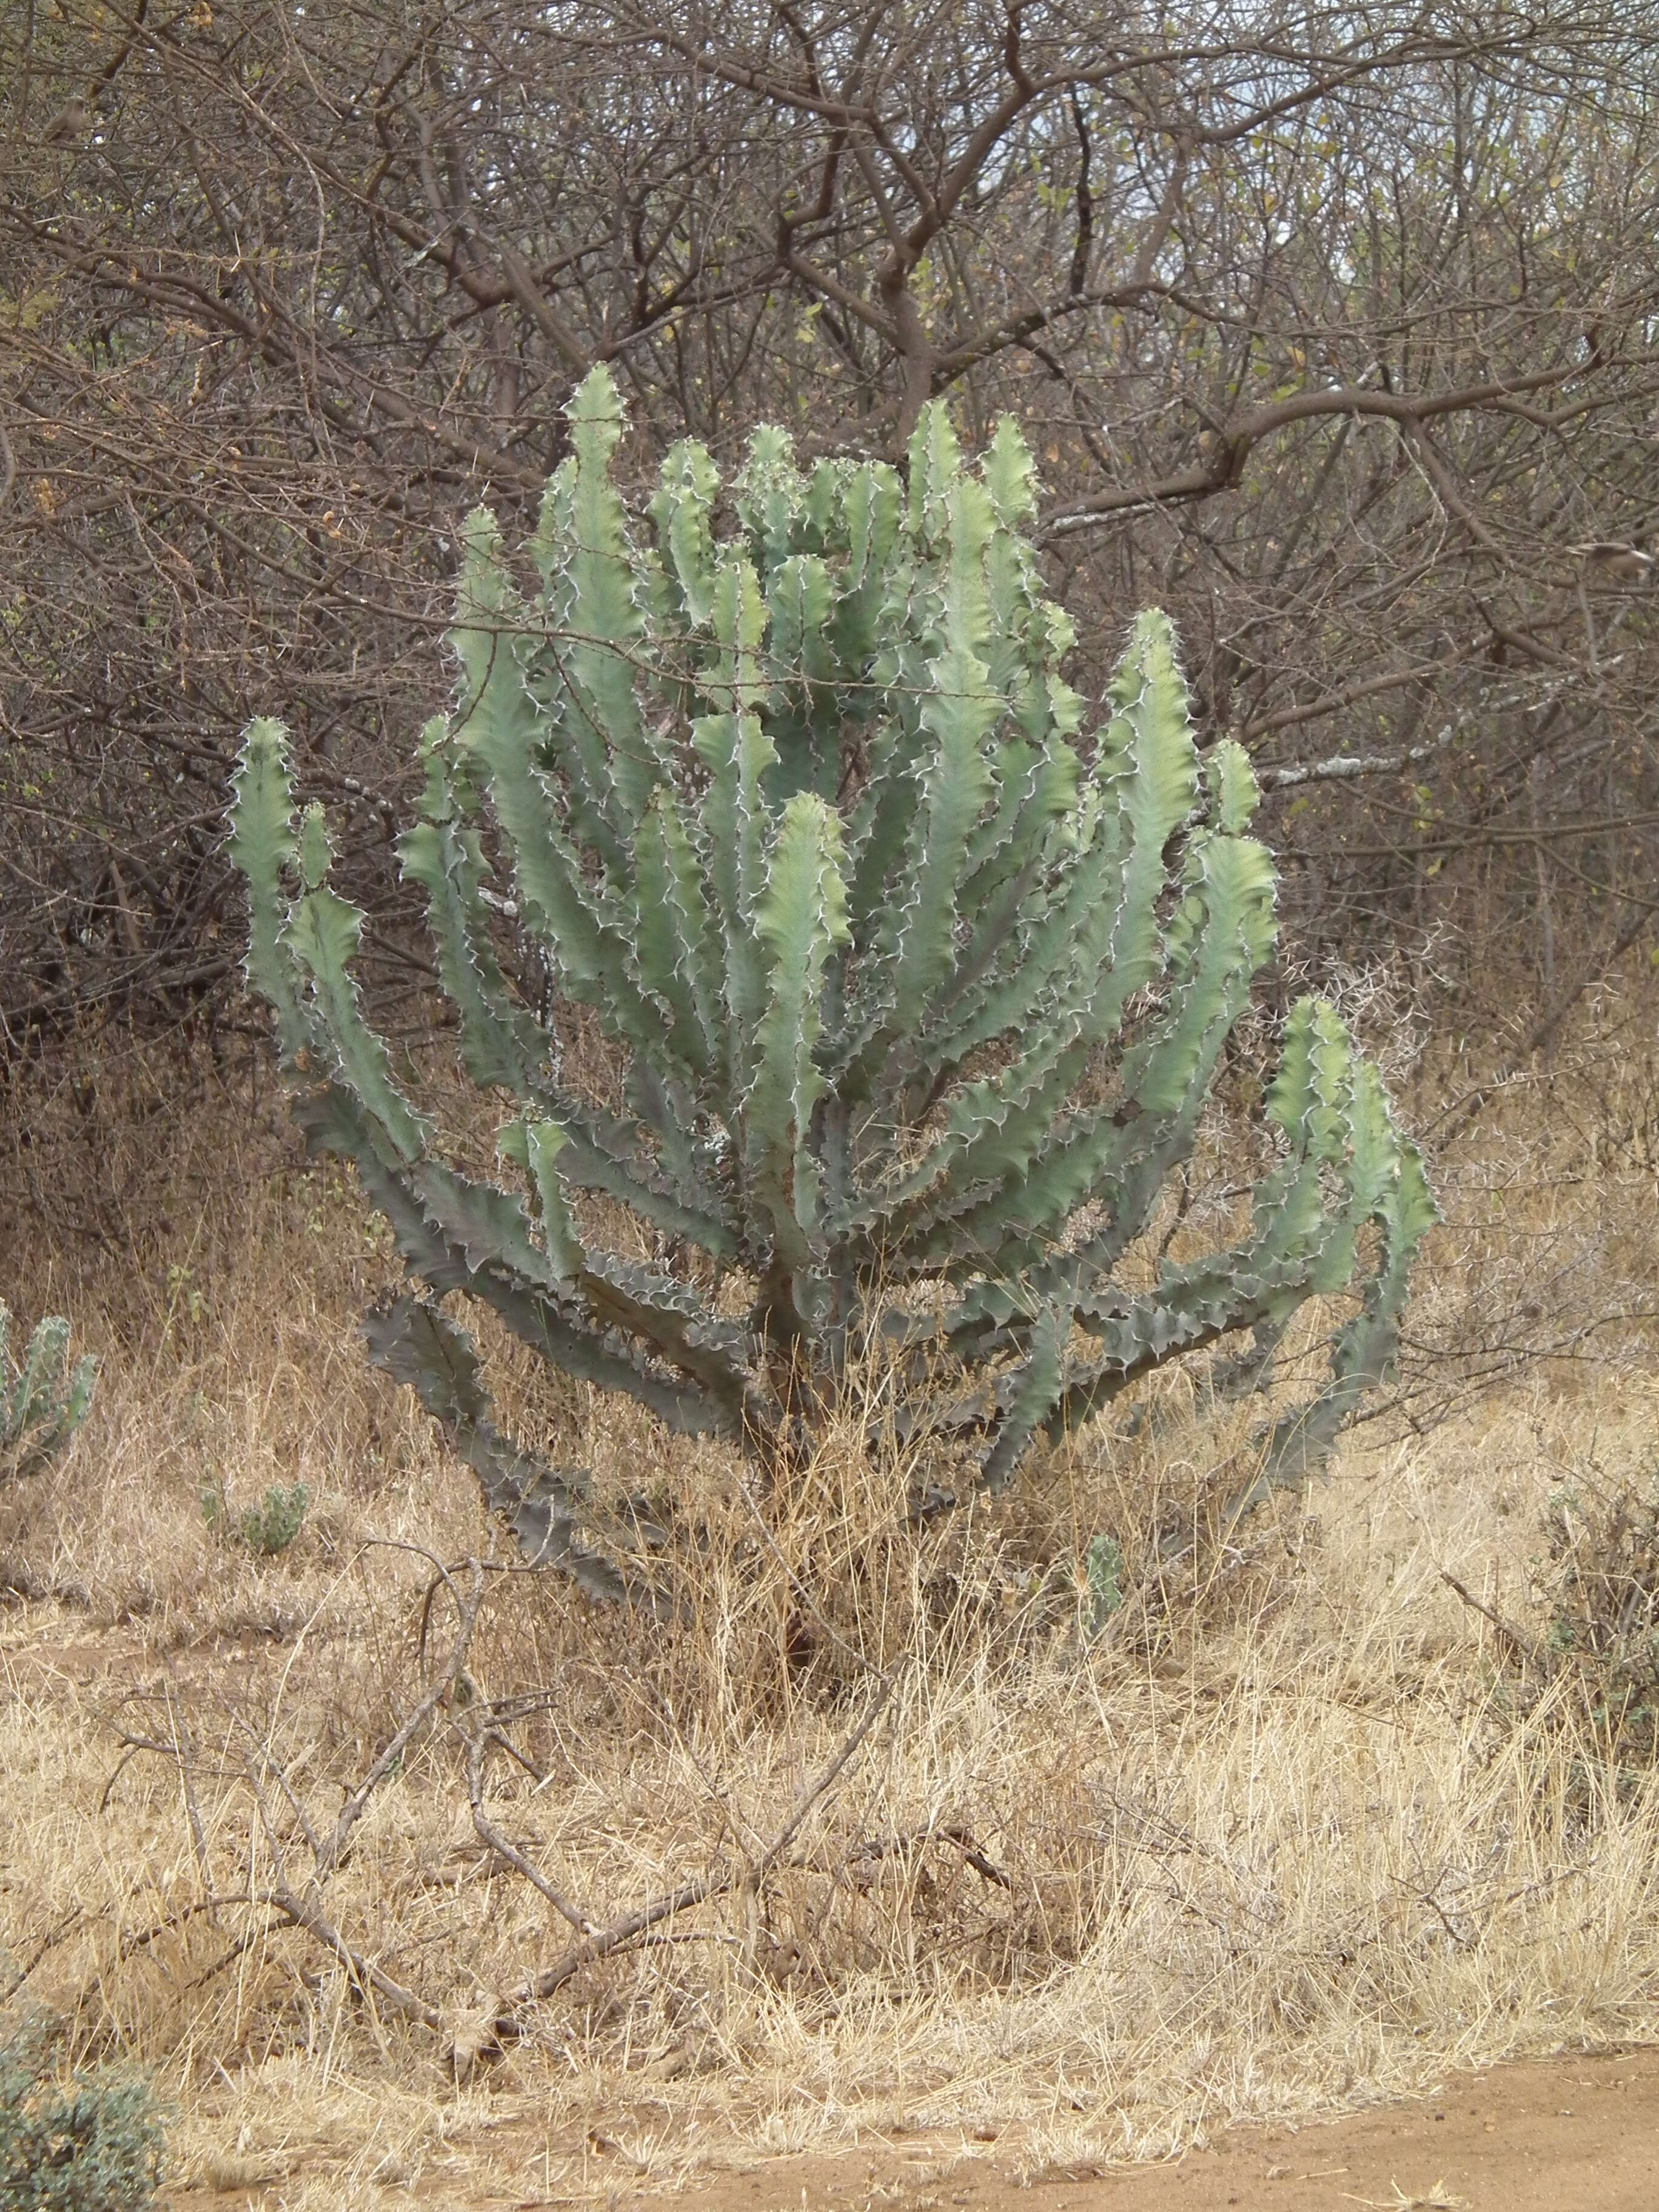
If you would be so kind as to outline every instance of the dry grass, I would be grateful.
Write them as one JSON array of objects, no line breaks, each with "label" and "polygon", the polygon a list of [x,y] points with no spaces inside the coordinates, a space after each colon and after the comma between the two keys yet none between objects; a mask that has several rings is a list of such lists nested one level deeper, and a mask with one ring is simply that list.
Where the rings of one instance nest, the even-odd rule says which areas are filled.
[{"label": "dry grass", "polygon": [[[592,1612],[547,1576],[489,1575],[465,1672],[369,1802],[339,1869],[313,1893],[349,1944],[444,2016],[440,2033],[365,1995],[325,1946],[272,1909],[275,1847],[303,1891],[301,1814],[321,1833],[447,1658],[456,1616],[428,1562],[509,1557],[413,1404],[365,1369],[355,1317],[389,1262],[342,1178],[299,1164],[266,1106],[149,1059],[88,1108],[68,1093],[25,1102],[38,1216],[61,1233],[0,1257],[14,1307],[67,1306],[106,1365],[95,1412],[64,1473],[0,1507],[0,1562],[18,1595],[1,1617],[0,1942],[76,2052],[144,2060],[178,2107],[173,2152],[183,2178],[295,2206],[379,2203],[387,2192],[599,2197],[623,2178],[902,2130],[1002,2136],[1026,2162],[1158,2154],[1237,2116],[1285,2118],[1424,2085],[1458,2062],[1652,2031],[1659,2014],[1659,1786],[1598,1786],[1602,1747],[1567,1684],[1517,1696],[1502,1632],[1447,1586],[1449,1572],[1496,1615],[1543,1631],[1548,1503],[1567,1477],[1615,1482],[1650,1465],[1656,1392],[1628,1315],[1650,1299],[1659,1204],[1638,1141],[1644,1097],[1595,1104],[1593,1032],[1565,1089],[1504,1103],[1488,1144],[1448,1164],[1451,1222],[1425,1276],[1404,1401],[1351,1437],[1327,1483],[1259,1521],[1200,1576],[1084,1635],[1079,1571],[1092,1534],[1115,1534],[1133,1573],[1237,1445],[1171,1393],[1135,1437],[1091,1431],[1012,1503],[905,1535],[894,1513],[908,1472],[836,1439],[761,1534],[736,1467],[564,1385],[520,1390],[522,1422],[611,1488],[673,1499],[700,1602],[672,1633]],[[730,1884],[621,1954],[583,1967],[459,2081],[447,2044],[574,1940],[556,1909],[482,1839],[468,1796],[466,1738],[499,1722],[483,1771],[486,1819],[595,1923],[697,1876]],[[760,1883],[743,1877],[859,1717],[883,1668],[895,1685],[877,1727]],[[262,1558],[238,1538],[235,1514],[297,1480],[312,1500],[292,1548]],[[1436,1065],[1415,1104],[1425,1121],[1460,1079]]]}]

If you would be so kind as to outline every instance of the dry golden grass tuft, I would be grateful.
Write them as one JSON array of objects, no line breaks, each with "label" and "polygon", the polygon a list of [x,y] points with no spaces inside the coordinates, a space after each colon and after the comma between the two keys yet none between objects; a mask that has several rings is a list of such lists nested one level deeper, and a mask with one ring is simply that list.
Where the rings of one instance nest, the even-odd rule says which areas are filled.
[{"label": "dry golden grass tuft", "polygon": [[[866,1455],[854,1412],[811,1468],[769,1498],[723,1450],[660,1438],[642,1418],[507,1366],[523,1426],[615,1495],[670,1507],[690,1613],[668,1631],[588,1607],[554,1577],[523,1573],[412,1402],[366,1369],[356,1316],[392,1266],[343,1177],[301,1163],[271,1108],[227,1078],[137,1055],[88,1102],[67,1089],[16,1103],[40,1230],[0,1256],[19,1313],[65,1308],[105,1366],[95,1411],[62,1474],[2,1500],[0,1939],[14,1994],[62,2021],[67,2051],[144,2061],[174,2104],[180,2179],[301,2208],[502,2194],[577,2200],[721,2161],[902,2130],[1000,2137],[1028,2166],[1163,2153],[1237,2117],[1284,2118],[1407,2091],[1462,2061],[1652,2032],[1659,2017],[1659,1785],[1608,1763],[1592,1708],[1567,1675],[1520,1688],[1504,1624],[1548,1634],[1548,1512],[1562,1486],[1648,1478],[1658,1394],[1644,1352],[1659,1220],[1641,1091],[1609,1000],[1545,1083],[1506,1097],[1441,1173],[1450,1218],[1425,1273],[1396,1402],[1350,1436],[1328,1480],[1159,1574],[1249,1439],[1175,1384],[1054,1456],[1012,1499],[906,1528],[903,1455]],[[530,2002],[514,1992],[579,1947],[574,1919],[602,1928],[688,1884],[703,1894]],[[297,1481],[309,1499],[297,1538],[273,1557],[242,1540],[240,1515]],[[1098,1534],[1121,1546],[1128,1601],[1091,1637],[1084,1561]],[[434,1700],[328,1863],[343,1805],[433,1693]],[[1462,1079],[1433,1062],[1411,1103],[1428,1123]],[[471,1558],[486,1563],[468,1644],[453,1663]],[[877,1718],[833,1780],[811,1795],[877,1703]]]}]

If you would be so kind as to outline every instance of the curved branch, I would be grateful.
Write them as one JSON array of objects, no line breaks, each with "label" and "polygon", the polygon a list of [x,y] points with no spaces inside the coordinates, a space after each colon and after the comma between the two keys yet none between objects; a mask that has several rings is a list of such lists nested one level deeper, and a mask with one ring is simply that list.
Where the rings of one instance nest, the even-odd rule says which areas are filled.
[{"label": "curved branch", "polygon": [[[1437,393],[1407,395],[1351,385],[1298,392],[1256,408],[1217,434],[1214,458],[1141,487],[1111,487],[1046,519],[1042,534],[1050,541],[1133,510],[1207,499],[1238,487],[1254,448],[1262,440],[1299,422],[1334,416],[1370,416],[1395,421],[1411,435],[1425,422],[1440,416],[1488,410],[1513,412],[1525,395],[1558,386],[1583,371],[1578,362],[1526,376]],[[1490,543],[1459,501],[1460,518],[1475,527],[1483,543]],[[1431,461],[1425,465],[1443,494],[1442,471]]]}]

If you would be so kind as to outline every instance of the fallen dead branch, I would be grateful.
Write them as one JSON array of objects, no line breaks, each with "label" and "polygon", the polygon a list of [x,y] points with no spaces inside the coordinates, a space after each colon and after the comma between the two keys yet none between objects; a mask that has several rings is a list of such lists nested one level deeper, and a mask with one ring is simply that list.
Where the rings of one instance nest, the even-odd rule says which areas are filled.
[{"label": "fallen dead branch", "polygon": [[[521,1696],[495,1705],[476,1699],[466,1671],[486,1589],[487,1564],[471,1557],[452,1570],[427,1554],[435,1571],[421,1612],[420,1649],[425,1650],[432,1595],[446,1589],[456,1606],[456,1630],[446,1660],[344,1798],[325,1832],[312,1819],[295,1760],[277,1758],[270,1733],[261,1735],[245,1713],[223,1698],[229,1739],[242,1741],[240,1755],[221,1759],[214,1778],[240,1783],[254,1811],[247,1850],[252,1870],[256,1832],[266,1863],[264,1875],[232,1892],[214,1886],[198,1797],[204,1765],[175,1681],[127,1702],[160,1701],[166,1727],[152,1731],[116,1722],[123,1754],[106,1786],[105,1801],[131,1759],[147,1753],[167,1758],[179,1771],[204,1895],[121,1943],[121,1957],[234,1905],[261,1915],[261,1924],[229,1948],[210,1972],[233,1965],[258,1937],[283,1924],[307,1936],[342,1966],[370,2011],[391,2011],[435,2033],[447,2026],[442,2010],[355,1942],[325,1901],[329,1885],[349,1862],[351,1839],[374,1796],[442,1712],[465,1748],[466,1794],[475,1833],[491,1860],[533,1887],[571,1927],[579,1939],[551,1964],[472,2009],[449,2034],[447,2053],[463,2075],[481,2054],[522,2032],[524,2010],[568,1984],[583,1968],[628,1949],[682,1938],[662,1924],[736,1888],[755,1894],[862,1748],[889,1704],[904,1662],[890,1667],[829,1760],[800,1790],[786,1818],[757,1856],[726,1860],[603,1923],[572,1901],[488,1814],[485,1785],[489,1753],[499,1748],[533,1776],[537,1771],[506,1734],[506,1727],[527,1705]],[[1008,1877],[981,1853],[965,1830],[940,1831],[988,1881],[1008,1887]],[[311,1860],[303,1875],[291,1864],[297,1842]]]},{"label": "fallen dead branch", "polygon": [[[131,1760],[147,1753],[169,1758],[179,1773],[204,1895],[121,1948],[146,1947],[199,1914],[211,1919],[234,1905],[264,1914],[266,1928],[283,1923],[309,1936],[342,1965],[368,2005],[388,2008],[434,2031],[443,2027],[441,2013],[350,1941],[324,1906],[325,1888],[346,1862],[350,1838],[376,1790],[399,1768],[405,1754],[463,1679],[485,1588],[484,1563],[467,1559],[468,1587],[463,1593],[450,1570],[428,1553],[439,1581],[456,1601],[457,1629],[449,1658],[356,1784],[349,1791],[326,1837],[317,1832],[290,1770],[234,1705],[226,1707],[231,1735],[245,1739],[248,1748],[230,1765],[248,1791],[269,1862],[268,1875],[237,1892],[221,1892],[213,1883],[198,1795],[202,1762],[178,1685],[169,1680],[160,1693],[167,1733],[149,1733],[114,1723],[124,1753],[104,1789],[104,1804]],[[289,1853],[295,1831],[310,1850],[312,1870],[298,1879],[289,1872]],[[240,1958],[262,1929],[232,1943],[210,1972],[221,1972]],[[273,1790],[287,1806],[290,1821],[285,1825],[273,1807]]]},{"label": "fallen dead branch", "polygon": [[754,1893],[786,1850],[816,1805],[829,1793],[862,1747],[889,1703],[902,1668],[902,1662],[884,1675],[861,1719],[843,1738],[831,1760],[799,1792],[788,1815],[758,1856],[741,1871],[727,1861],[688,1881],[667,1895],[642,1905],[570,1948],[553,1965],[520,1983],[501,1999],[489,2025],[497,2036],[518,2033],[522,2008],[552,1995],[586,1966],[625,1948],[666,1920],[727,1893],[739,1882]]},{"label": "fallen dead branch", "polygon": [[1512,1655],[1530,1665],[1547,1667],[1547,1656],[1538,1644],[1490,1606],[1476,1597],[1459,1578],[1443,1569],[1440,1579],[1466,1606],[1486,1620],[1497,1632]]}]

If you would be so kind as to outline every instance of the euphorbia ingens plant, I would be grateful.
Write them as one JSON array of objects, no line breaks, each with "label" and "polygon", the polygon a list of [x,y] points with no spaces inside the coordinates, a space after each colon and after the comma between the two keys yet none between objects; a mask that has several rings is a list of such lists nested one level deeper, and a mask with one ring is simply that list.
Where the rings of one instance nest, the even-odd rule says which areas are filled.
[{"label": "euphorbia ingens plant", "polygon": [[[457,1289],[481,1301],[539,1355],[690,1431],[723,1431],[763,1455],[799,1446],[854,1346],[884,1334],[915,1393],[902,1419],[976,1442],[984,1480],[1005,1483],[1033,1440],[1076,1425],[1158,1363],[1245,1335],[1261,1364],[1304,1300],[1356,1290],[1325,1388],[1279,1422],[1268,1453],[1284,1465],[1327,1437],[1390,1358],[1410,1261],[1433,1211],[1418,1152],[1396,1131],[1380,1079],[1328,1005],[1305,1000],[1291,1012],[1266,1102],[1277,1146],[1237,1243],[1130,1273],[1122,1265],[1194,1144],[1221,1053],[1274,942],[1274,867],[1248,829],[1258,794],[1245,753],[1224,741],[1200,763],[1169,623],[1155,612],[1137,622],[1097,727],[1060,672],[1073,635],[1020,532],[1033,511],[1034,471],[1018,431],[1005,420],[977,471],[966,470],[943,407],[924,415],[903,476],[882,463],[797,465],[782,432],[761,429],[717,528],[717,471],[696,443],[668,454],[645,528],[632,522],[609,472],[624,422],[614,386],[596,370],[569,408],[571,444],[526,550],[536,588],[515,583],[490,514],[471,518],[454,635],[459,696],[422,735],[426,791],[400,856],[420,885],[467,1073],[501,1100],[498,1183],[447,1164],[362,1012],[350,971],[363,917],[329,888],[330,841],[315,806],[295,830],[285,732],[270,720],[249,728],[235,791],[234,848],[252,893],[251,981],[274,1008],[299,1114],[314,1146],[352,1160],[417,1285],[370,1322],[371,1346],[446,1422],[533,1556],[561,1559],[598,1591],[623,1583],[578,1536],[588,1512],[570,1481],[524,1459],[494,1428],[471,1343],[437,1302]],[[535,943],[560,1002],[594,1010],[622,1085],[609,1103],[564,1078],[556,1030],[511,980],[501,917]],[[599,1248],[583,1218],[594,1193],[630,1209],[652,1263]]]}]

